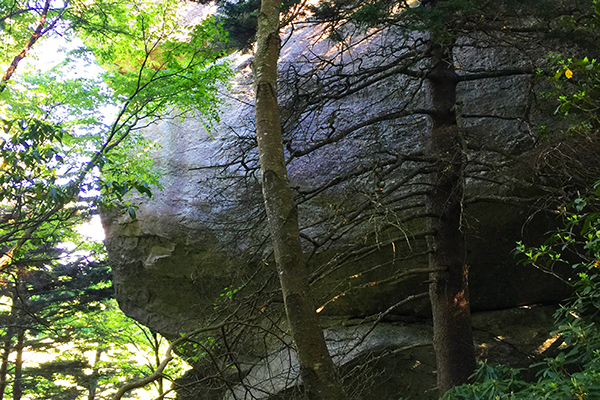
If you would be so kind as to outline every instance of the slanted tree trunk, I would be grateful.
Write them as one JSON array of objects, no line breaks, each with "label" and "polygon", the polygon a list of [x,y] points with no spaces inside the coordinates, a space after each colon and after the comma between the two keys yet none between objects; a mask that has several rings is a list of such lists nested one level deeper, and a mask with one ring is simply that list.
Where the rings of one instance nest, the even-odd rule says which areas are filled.
[{"label": "slanted tree trunk", "polygon": [[20,53],[14,57],[9,67],[0,81],[0,93],[6,89],[7,83],[15,72],[18,65],[25,57],[31,48],[37,41],[42,36],[46,33],[44,29],[46,24],[47,15],[51,5],[51,0],[46,0],[36,30],[33,32],[28,41]]},{"label": "slanted tree trunk", "polygon": [[279,22],[280,0],[262,0],[261,8],[258,20],[257,47],[253,67],[254,75],[256,128],[260,160],[263,179],[263,192],[269,227],[287,315],[296,349],[303,381],[309,400],[340,400],[346,398],[325,343],[323,332],[319,325],[310,292],[306,268],[300,244],[297,211],[288,179],[283,148],[281,127],[277,95],[277,66],[280,49]]},{"label": "slanted tree trunk", "polygon": [[434,70],[428,75],[433,105],[433,125],[429,145],[429,155],[437,161],[436,171],[432,174],[431,189],[427,197],[427,208],[429,216],[429,230],[434,232],[427,241],[430,252],[429,263],[432,269],[442,268],[442,272],[435,272],[430,275],[430,296],[433,314],[434,344],[437,367],[437,378],[440,397],[450,388],[465,383],[476,367],[471,324],[468,284],[468,267],[466,263],[465,238],[462,224],[464,179],[463,174],[465,159],[460,132],[455,115],[455,101],[457,78],[453,65],[450,46],[442,46],[434,44],[433,53]]}]

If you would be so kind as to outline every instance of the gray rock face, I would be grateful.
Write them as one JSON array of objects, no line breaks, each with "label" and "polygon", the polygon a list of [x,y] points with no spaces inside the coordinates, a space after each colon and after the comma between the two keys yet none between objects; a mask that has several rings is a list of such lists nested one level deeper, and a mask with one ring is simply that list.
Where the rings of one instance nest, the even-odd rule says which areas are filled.
[{"label": "gray rock face", "polygon": [[[328,41],[322,27],[300,24],[284,42],[280,67],[280,96],[290,179],[297,194],[302,236],[318,312],[330,317],[363,318],[384,313],[387,317],[428,315],[427,283],[427,258],[423,204],[429,161],[422,151],[431,126],[428,83],[421,78],[430,64],[420,51],[422,35],[403,36],[390,30],[367,36],[353,35],[342,45]],[[234,54],[231,65],[237,72],[229,90],[225,90],[222,119],[208,130],[198,119],[166,120],[148,129],[146,135],[162,147],[153,157],[164,187],[152,200],[134,196],[139,208],[136,220],[107,211],[103,217],[119,306],[129,315],[166,336],[174,336],[214,321],[235,319],[246,321],[235,332],[238,347],[227,354],[238,353],[237,380],[248,384],[229,388],[229,395],[246,393],[250,386],[254,397],[291,390],[297,374],[290,350],[272,344],[287,338],[281,323],[281,301],[265,229],[254,129],[251,56]],[[468,155],[465,227],[468,237],[472,306],[474,310],[494,310],[536,303],[554,303],[569,294],[569,288],[557,279],[531,267],[519,266],[511,254],[516,241],[548,230],[548,222],[542,218],[525,225],[529,210],[497,199],[536,196],[527,181],[532,171],[517,169],[512,159],[527,159],[535,144],[536,127],[549,120],[533,106],[538,83],[533,78],[534,61],[547,53],[542,48],[511,45],[507,38],[476,35],[460,38],[453,54],[459,79],[456,105]],[[359,345],[355,340],[369,328],[330,328],[328,337],[339,364],[356,369],[367,354],[385,354],[429,340],[427,325],[399,326],[381,324]],[[406,375],[425,367],[433,383],[431,353],[418,353]],[[259,344],[248,331],[252,329],[279,333]],[[215,398],[222,398],[223,390],[215,389]],[[407,297],[416,295],[414,301],[404,302]]]},{"label": "gray rock face", "polygon": [[[389,30],[367,38],[353,35],[344,46],[327,41],[320,26],[305,25],[297,28],[285,43],[281,59],[281,99],[291,182],[297,190],[302,231],[313,276],[316,296],[325,313],[341,315],[367,315],[384,310],[409,295],[426,291],[425,275],[402,277],[405,271],[426,266],[420,209],[427,166],[421,150],[429,129],[427,82],[412,76],[426,70],[428,61],[412,50],[419,36],[403,37]],[[138,221],[122,216],[104,216],[108,248],[113,265],[119,301],[124,311],[159,331],[171,334],[196,327],[219,295],[259,268],[261,280],[269,273],[269,250],[265,243],[259,173],[254,139],[252,75],[249,55],[237,55],[232,58],[237,74],[226,92],[221,121],[208,130],[199,120],[189,119],[182,123],[169,119],[147,130],[147,136],[160,144],[161,149],[154,157],[165,187],[152,202],[139,197]],[[495,147],[518,157],[533,145],[532,127],[538,122],[530,114],[533,88],[532,63],[518,47],[484,42],[476,35],[460,39],[454,54],[458,73],[457,104],[466,138],[476,146]],[[526,213],[509,205],[479,205],[466,209],[474,245],[471,256],[474,309],[491,309],[529,303],[555,301],[567,292],[550,277],[514,264],[509,255],[519,234]],[[470,195],[505,194],[511,187],[504,182],[494,187],[485,180],[503,181],[496,170],[489,168],[466,179]],[[481,150],[472,154],[472,170],[481,169],[481,162],[507,162]],[[427,312],[427,299],[394,310],[402,314]],[[531,280],[547,282],[550,286],[521,284]]]}]

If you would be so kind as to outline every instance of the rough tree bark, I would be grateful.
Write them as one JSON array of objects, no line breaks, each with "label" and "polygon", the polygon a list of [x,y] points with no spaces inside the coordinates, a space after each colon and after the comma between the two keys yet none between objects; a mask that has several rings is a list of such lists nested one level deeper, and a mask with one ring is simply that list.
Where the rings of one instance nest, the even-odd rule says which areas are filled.
[{"label": "rough tree bark", "polygon": [[253,64],[254,77],[256,128],[261,168],[263,179],[263,194],[271,237],[287,315],[296,349],[302,376],[308,398],[312,400],[340,400],[346,398],[325,343],[324,335],[320,326],[310,293],[308,279],[300,242],[297,215],[297,211],[288,179],[282,141],[281,123],[277,98],[277,66],[280,49],[279,23],[280,0],[262,0],[258,21],[257,43],[255,58]]},{"label": "rough tree bark", "polygon": [[428,76],[433,107],[432,120],[433,124],[428,149],[430,154],[437,162],[437,169],[432,175],[431,188],[427,196],[426,204],[429,217],[429,230],[434,233],[428,237],[427,241],[430,252],[429,265],[431,269],[443,269],[430,274],[430,294],[433,316],[434,340],[437,368],[437,378],[440,397],[452,387],[465,383],[476,367],[471,324],[468,284],[468,267],[466,263],[465,238],[461,222],[463,211],[464,167],[465,159],[460,132],[456,118],[455,102],[457,78],[452,60],[451,46],[442,46],[434,44],[433,51],[434,68]]}]

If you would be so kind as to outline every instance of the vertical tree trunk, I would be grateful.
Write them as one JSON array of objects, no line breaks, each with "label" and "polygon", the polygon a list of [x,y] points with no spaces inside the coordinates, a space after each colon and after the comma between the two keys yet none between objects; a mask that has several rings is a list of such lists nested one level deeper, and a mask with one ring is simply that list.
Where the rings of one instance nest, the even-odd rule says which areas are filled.
[{"label": "vertical tree trunk", "polygon": [[[162,358],[161,360],[162,355],[160,352],[160,340],[157,332],[152,331],[152,335],[153,343],[152,345],[154,354],[156,367],[157,367],[161,364]],[[164,395],[164,388],[162,375],[157,381],[158,393],[160,397]]]},{"label": "vertical tree trunk", "polygon": [[23,354],[25,335],[25,329],[19,327],[17,335],[17,340],[15,348],[16,357],[15,362],[14,376],[13,389],[13,400],[21,400],[23,392],[22,376],[23,374],[22,366],[23,364]]},{"label": "vertical tree trunk", "polygon": [[87,389],[88,389],[88,400],[95,400],[97,390],[98,382],[100,375],[100,365],[102,353],[104,352],[104,342],[100,341],[96,350],[93,367],[93,369]]},{"label": "vertical tree trunk", "polygon": [[0,400],[3,400],[5,393],[7,385],[8,373],[9,357],[12,350],[12,340],[14,336],[15,332],[14,328],[12,325],[8,327],[7,332],[4,336],[3,341],[3,345],[2,354],[0,362]]},{"label": "vertical tree trunk", "polygon": [[434,111],[432,116],[433,124],[429,147],[430,155],[437,160],[437,168],[432,178],[431,189],[427,199],[428,214],[433,215],[429,220],[429,227],[433,234],[427,238],[430,252],[429,261],[431,268],[444,268],[443,272],[431,273],[430,295],[433,314],[434,339],[437,367],[437,378],[440,397],[450,388],[465,383],[476,367],[471,324],[468,285],[468,268],[466,264],[465,238],[461,224],[462,216],[464,154],[460,132],[457,124],[455,112],[455,100],[457,79],[452,60],[450,46],[441,46],[434,44],[433,52],[435,67],[429,75],[430,87]]},{"label": "vertical tree trunk", "polygon": [[24,282],[25,275],[25,270],[23,266],[19,266],[17,270],[17,276],[15,284],[15,289],[12,306],[12,315],[16,325],[15,332],[16,330],[15,359],[14,371],[13,392],[13,400],[20,400],[23,393],[23,384],[22,380],[23,372],[23,353],[26,329],[25,310],[29,296],[27,287]]},{"label": "vertical tree trunk", "polygon": [[8,370],[10,353],[13,350],[12,345],[13,339],[16,333],[16,327],[18,316],[17,303],[18,299],[15,286],[11,292],[12,302],[10,316],[6,330],[6,332],[2,338],[3,345],[1,358],[0,359],[0,400],[3,400],[8,382]]},{"label": "vertical tree trunk", "polygon": [[322,330],[319,325],[311,296],[300,243],[296,208],[288,179],[282,142],[281,126],[277,98],[277,66],[280,48],[279,23],[280,0],[262,0],[261,8],[258,20],[257,47],[253,68],[254,74],[256,127],[260,161],[263,178],[263,194],[274,252],[282,289],[286,311],[297,353],[303,381],[309,400],[340,400],[346,398],[326,346]]}]

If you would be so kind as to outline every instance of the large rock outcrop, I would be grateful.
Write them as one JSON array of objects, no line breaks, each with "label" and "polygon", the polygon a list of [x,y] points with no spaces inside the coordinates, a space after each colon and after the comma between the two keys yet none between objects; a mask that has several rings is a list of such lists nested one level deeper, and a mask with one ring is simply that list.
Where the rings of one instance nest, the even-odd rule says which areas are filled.
[{"label": "large rock outcrop", "polygon": [[[422,79],[429,65],[424,53],[426,35],[404,35],[391,29],[349,36],[343,44],[329,41],[323,26],[300,23],[285,37],[280,66],[281,78],[280,96],[291,182],[297,193],[303,241],[319,311],[330,318],[393,320],[399,317],[423,318],[428,316],[427,281],[427,255],[422,200],[427,187],[424,178],[431,163],[421,150],[430,128],[427,80]],[[223,89],[224,103],[221,121],[208,128],[199,120],[165,120],[148,129],[146,135],[161,146],[153,156],[165,190],[155,192],[155,198],[133,197],[139,207],[136,220],[107,210],[103,216],[118,301],[124,312],[159,332],[171,337],[214,321],[229,318],[246,321],[236,336],[238,363],[239,380],[264,378],[260,368],[272,371],[274,364],[265,362],[273,355],[274,342],[285,339],[285,323],[281,322],[281,304],[265,228],[254,134],[251,56],[236,54],[231,59],[236,74],[229,89]],[[546,218],[529,219],[536,196],[547,193],[535,182],[536,130],[541,124],[557,126],[536,97],[540,84],[534,77],[535,62],[548,54],[532,33],[529,44],[506,35],[487,32],[461,36],[453,54],[459,79],[456,105],[468,155],[464,227],[468,233],[472,305],[474,310],[494,310],[530,304],[557,302],[569,293],[569,287],[552,275],[518,263],[511,254],[517,240],[531,239],[550,228]],[[394,344],[374,344],[368,350],[419,343],[421,325],[407,333],[380,334],[396,338]],[[339,356],[348,365],[356,365],[367,350]],[[287,387],[262,387],[255,381],[252,386],[266,397]],[[257,340],[248,329],[267,331],[276,338]],[[293,371],[289,358],[276,356],[285,371]],[[340,346],[354,346],[352,334]],[[328,337],[340,332],[333,326]]]}]

